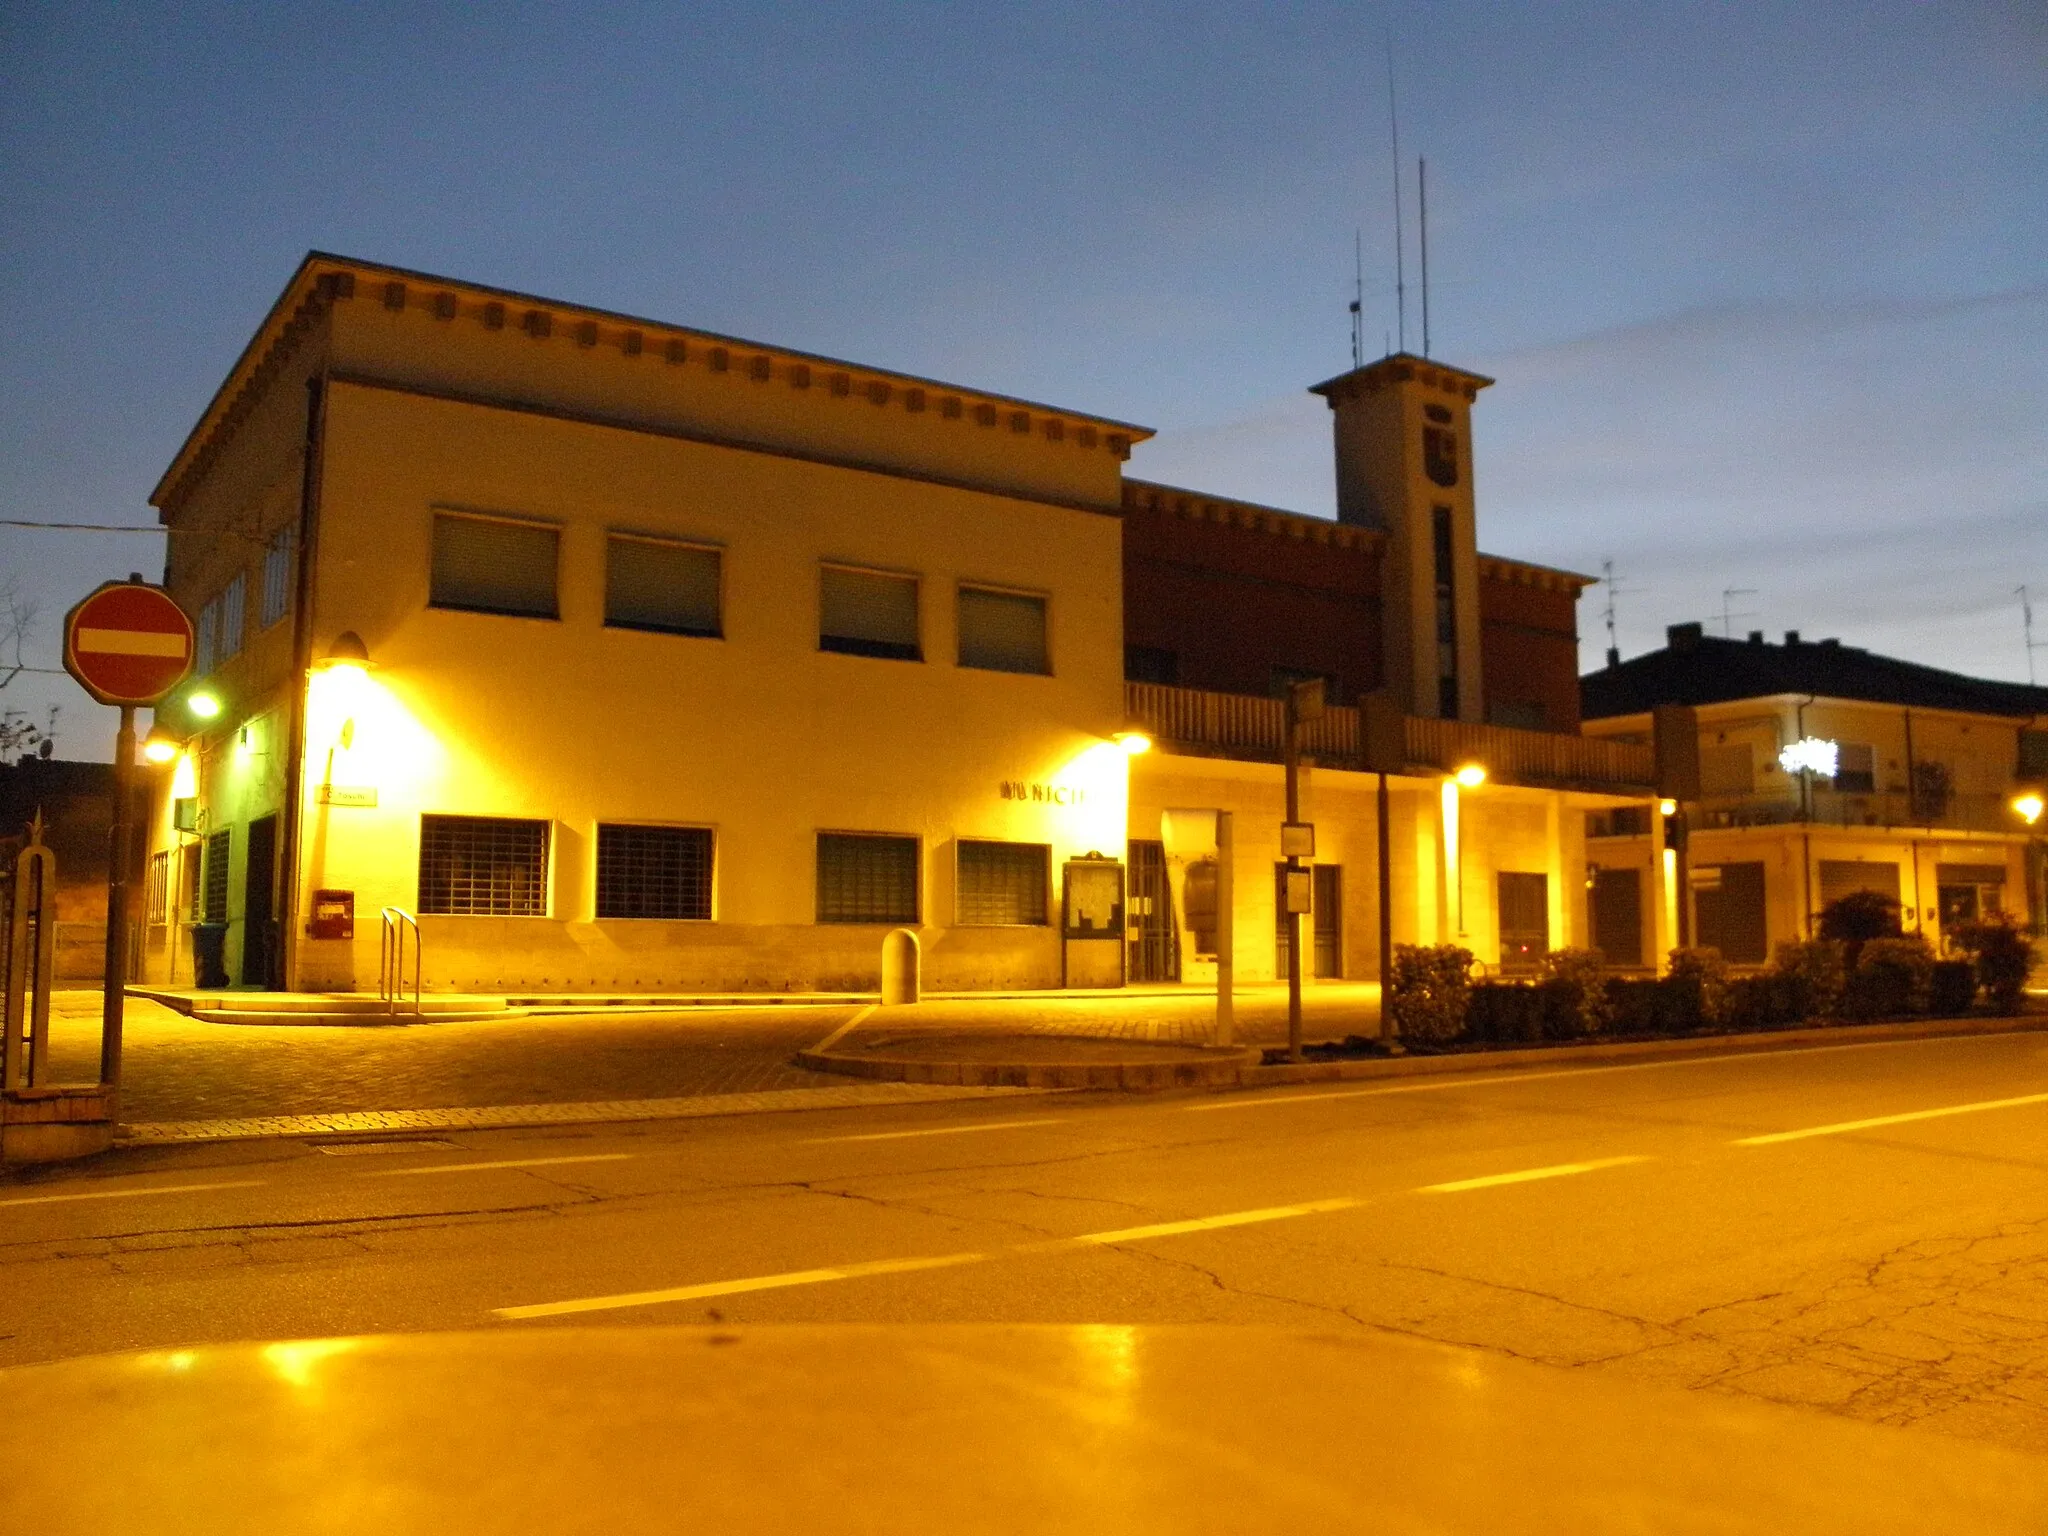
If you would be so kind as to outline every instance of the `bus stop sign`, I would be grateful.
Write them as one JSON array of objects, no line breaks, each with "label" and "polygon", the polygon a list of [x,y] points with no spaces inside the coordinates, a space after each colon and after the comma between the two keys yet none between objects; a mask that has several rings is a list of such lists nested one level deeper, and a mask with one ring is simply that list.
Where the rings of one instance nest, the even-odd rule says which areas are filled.
[{"label": "bus stop sign", "polygon": [[151,705],[180,683],[190,669],[194,648],[194,626],[179,605],[160,587],[134,580],[104,583],[67,613],[64,632],[64,668],[101,704],[126,706]]}]

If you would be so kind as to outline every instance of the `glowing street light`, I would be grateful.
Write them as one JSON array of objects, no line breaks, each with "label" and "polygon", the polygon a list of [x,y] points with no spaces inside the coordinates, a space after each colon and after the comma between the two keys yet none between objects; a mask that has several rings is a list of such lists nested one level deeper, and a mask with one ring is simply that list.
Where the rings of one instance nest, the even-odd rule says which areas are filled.
[{"label": "glowing street light", "polygon": [[1151,736],[1141,727],[1132,725],[1117,732],[1112,739],[1126,755],[1134,757],[1148,752],[1152,746]]},{"label": "glowing street light", "polygon": [[1468,763],[1459,767],[1453,775],[1457,784],[1464,788],[1470,789],[1478,787],[1486,781],[1488,775],[1485,767],[1477,763]]},{"label": "glowing street light", "polygon": [[177,756],[180,748],[175,738],[158,726],[152,729],[142,746],[143,756],[148,762],[159,765],[167,763]]},{"label": "glowing street light", "polygon": [[2040,792],[2028,791],[2015,797],[2011,803],[2012,808],[2029,827],[2036,824],[2048,806]]},{"label": "glowing street light", "polygon": [[1784,747],[1778,755],[1778,763],[1787,773],[1804,773],[1823,778],[1831,779],[1836,778],[1839,764],[1839,748],[1836,741],[1812,737],[1805,737]]},{"label": "glowing street light", "polygon": [[219,696],[210,691],[201,689],[193,692],[186,699],[186,706],[190,713],[202,720],[210,720],[220,715],[223,706]]}]

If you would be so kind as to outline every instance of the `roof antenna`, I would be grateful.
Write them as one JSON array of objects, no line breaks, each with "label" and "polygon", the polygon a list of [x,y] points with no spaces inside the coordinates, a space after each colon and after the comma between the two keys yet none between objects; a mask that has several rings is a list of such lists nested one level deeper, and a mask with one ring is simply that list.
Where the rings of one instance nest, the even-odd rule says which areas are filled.
[{"label": "roof antenna", "polygon": [[1421,286],[1422,354],[1427,358],[1430,354],[1429,272],[1428,257],[1426,179],[1426,159],[1418,157],[1418,185]]},{"label": "roof antenna", "polygon": [[1723,589],[1723,605],[1721,617],[1723,622],[1724,638],[1732,638],[1732,623],[1736,618],[1747,619],[1759,617],[1755,612],[1731,612],[1732,599],[1737,596],[1751,596],[1758,595],[1758,589],[1734,589]]},{"label": "roof antenna", "polygon": [[1390,31],[1386,40],[1391,142],[1393,169],[1396,260],[1397,331],[1401,352],[1406,352],[1405,327],[1405,239],[1403,225],[1401,187],[1402,173],[1398,134],[1398,117],[1392,36]]},{"label": "roof antenna", "polygon": [[1362,305],[1363,291],[1362,268],[1362,230],[1355,230],[1354,245],[1354,297],[1349,306],[1351,325],[1351,348],[1353,369],[1362,366]]},{"label": "roof antenna", "polygon": [[1609,642],[1606,653],[1606,665],[1611,668],[1620,665],[1620,655],[1617,638],[1617,598],[1625,589],[1619,585],[1619,579],[1615,573],[1613,559],[1606,559],[1601,562],[1603,584],[1607,593],[1603,614],[1603,618]]},{"label": "roof antenna", "polygon": [[2035,654],[2038,650],[2048,649],[2048,641],[2035,641],[2033,633],[2033,618],[2028,585],[2022,585],[2015,590],[2021,601],[2025,642],[2030,686],[2037,686]]}]

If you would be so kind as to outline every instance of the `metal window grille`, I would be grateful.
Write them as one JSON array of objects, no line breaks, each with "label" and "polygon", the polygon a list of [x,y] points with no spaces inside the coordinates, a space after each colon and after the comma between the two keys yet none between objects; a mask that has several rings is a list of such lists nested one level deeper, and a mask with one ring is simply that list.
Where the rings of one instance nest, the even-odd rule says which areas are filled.
[{"label": "metal window grille", "polygon": [[290,609],[291,599],[292,556],[296,532],[290,524],[275,531],[268,542],[264,557],[262,602],[260,623],[265,629],[282,619]]},{"label": "metal window grille", "polygon": [[916,838],[880,835],[820,833],[817,852],[817,907],[819,923],[916,923],[918,919],[918,876],[919,846]]},{"label": "metal window grille", "polygon": [[624,825],[599,825],[598,832],[596,894],[597,918],[707,920],[712,917],[713,834],[709,829]]},{"label": "metal window grille", "polygon": [[971,840],[962,839],[957,848],[957,922],[963,925],[1047,925],[1050,845]]},{"label": "metal window grille", "polygon": [[819,649],[889,659],[922,661],[918,606],[918,583],[915,577],[826,566],[821,568]]},{"label": "metal window grille", "polygon": [[557,584],[559,530],[548,525],[438,512],[434,513],[430,601],[433,606],[499,614],[557,618]]},{"label": "metal window grille", "polygon": [[205,852],[201,920],[210,924],[225,923],[228,919],[229,881],[231,850],[231,831],[224,829],[213,833],[206,839]]},{"label": "metal window grille", "polygon": [[239,572],[228,584],[220,596],[218,630],[215,639],[217,660],[225,660],[239,653],[244,642],[246,595],[246,576]]},{"label": "metal window grille", "polygon": [[959,664],[964,667],[1040,675],[1050,673],[1047,634],[1047,604],[1041,597],[962,587],[958,593]]},{"label": "metal window grille", "polygon": [[607,542],[606,597],[606,626],[717,638],[722,633],[720,600],[722,555],[718,549],[624,535],[609,535]]},{"label": "metal window grille", "polygon": [[547,907],[546,890],[549,824],[541,820],[445,815],[422,816],[418,911],[427,915],[545,916]]},{"label": "metal window grille", "polygon": [[151,925],[161,925],[167,922],[169,913],[169,851],[157,851],[150,856],[146,887],[146,920]]}]

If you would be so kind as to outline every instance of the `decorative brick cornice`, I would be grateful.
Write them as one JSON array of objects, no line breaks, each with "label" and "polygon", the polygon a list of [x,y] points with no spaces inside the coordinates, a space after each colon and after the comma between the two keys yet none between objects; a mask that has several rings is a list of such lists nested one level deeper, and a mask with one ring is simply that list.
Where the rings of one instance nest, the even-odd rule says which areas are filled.
[{"label": "decorative brick cornice", "polygon": [[1475,400],[1478,392],[1496,382],[1492,378],[1411,354],[1396,353],[1311,387],[1311,392],[1323,395],[1333,409],[1341,400],[1414,381],[1462,398],[1468,402]]},{"label": "decorative brick cornice", "polygon": [[1344,549],[1375,550],[1383,544],[1386,536],[1379,530],[1194,491],[1126,478],[1123,483],[1123,503],[1126,511],[1149,511],[1187,520],[1253,529],[1278,537]]},{"label": "decorative brick cornice", "polygon": [[161,513],[214,458],[305,330],[335,303],[366,298],[395,313],[415,311],[449,325],[473,324],[536,344],[613,353],[624,366],[698,368],[729,378],[735,387],[781,387],[813,396],[924,416],[932,422],[1027,436],[1077,452],[1103,452],[1125,460],[1134,444],[1153,435],[1149,428],[1028,401],[600,310],[315,252],[309,254],[227,377],[149,498]]},{"label": "decorative brick cornice", "polygon": [[1586,587],[1597,584],[1597,578],[1563,570],[1481,553],[1477,557],[1480,579],[1566,593],[1575,596]]}]

